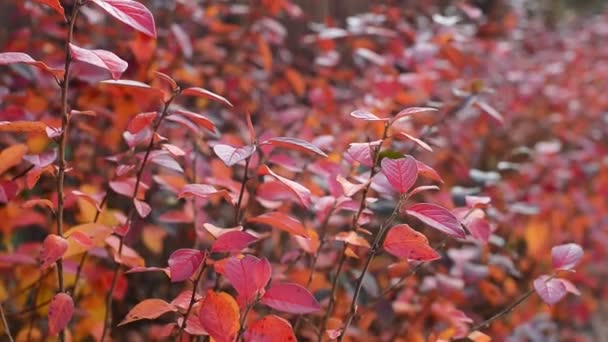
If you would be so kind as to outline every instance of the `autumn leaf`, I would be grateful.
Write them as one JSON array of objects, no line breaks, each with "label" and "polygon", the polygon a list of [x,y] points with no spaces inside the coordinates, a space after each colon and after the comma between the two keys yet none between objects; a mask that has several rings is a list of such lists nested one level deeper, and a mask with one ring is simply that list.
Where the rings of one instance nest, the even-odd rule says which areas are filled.
[{"label": "autumn leaf", "polygon": [[74,304],[73,300],[71,296],[65,293],[59,293],[54,296],[49,305],[48,314],[48,321],[49,334],[53,336],[56,335],[65,328],[71,319],[74,312]]},{"label": "autumn leaf", "polygon": [[153,15],[150,12],[145,6],[138,2],[133,0],[90,0],[103,9],[107,13],[118,20],[138,31],[150,37],[156,38],[156,29]]},{"label": "autumn leaf", "polygon": [[454,237],[465,238],[465,233],[458,220],[455,216],[446,209],[438,205],[427,203],[419,203],[421,204],[416,204],[406,209],[407,214],[416,218],[433,228]]},{"label": "autumn leaf", "polygon": [[244,334],[244,338],[245,342],[282,342],[297,341],[291,325],[287,320],[275,315],[268,315],[250,325]]},{"label": "autumn leaf", "polygon": [[40,255],[41,265],[41,269],[44,270],[51,266],[58,260],[63,257],[68,248],[68,244],[67,240],[55,234],[49,234],[43,242],[42,249]]},{"label": "autumn leaf", "polygon": [[395,159],[383,158],[381,162],[381,167],[382,171],[393,188],[393,189],[401,194],[407,193],[416,181],[418,174],[418,170],[416,161],[412,156],[407,156],[403,158]]},{"label": "autumn leaf", "polygon": [[296,314],[306,314],[315,312],[320,310],[320,305],[308,290],[302,286],[294,283],[273,283],[263,296],[261,300],[262,303],[276,310]]},{"label": "autumn leaf", "polygon": [[402,224],[393,227],[389,230],[383,244],[384,249],[389,253],[399,258],[421,261],[430,261],[440,259],[441,257],[434,249],[430,247],[428,240],[423,234],[416,231],[406,224]]},{"label": "autumn leaf", "polygon": [[224,292],[216,292],[209,290],[207,293],[200,306],[199,319],[202,326],[209,334],[213,339],[219,342],[234,342],[240,326],[239,319],[239,309],[237,303],[232,296]]},{"label": "autumn leaf", "polygon": [[186,249],[179,249],[173,252],[169,258],[168,262],[171,276],[171,282],[180,282],[189,279],[198,269],[206,257],[205,253],[198,250],[184,248]]},{"label": "autumn leaf", "polygon": [[128,312],[126,316],[118,325],[119,326],[125,325],[132,322],[144,319],[155,319],[166,313],[171,312],[177,311],[177,308],[173,305],[161,299],[155,298],[147,299],[140,302],[136,305]]}]

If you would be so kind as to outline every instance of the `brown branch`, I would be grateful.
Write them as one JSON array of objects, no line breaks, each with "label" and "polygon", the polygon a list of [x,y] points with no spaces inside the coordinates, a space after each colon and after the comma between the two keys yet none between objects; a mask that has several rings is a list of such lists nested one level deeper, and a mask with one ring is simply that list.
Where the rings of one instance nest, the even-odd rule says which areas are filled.
[{"label": "brown branch", "polygon": [[[360,216],[365,208],[367,195],[371,187],[372,182],[371,181],[378,171],[378,168],[380,160],[380,151],[384,142],[388,137],[388,133],[390,126],[389,122],[385,123],[383,134],[380,142],[377,147],[373,150],[374,156],[374,160],[370,172],[370,181],[363,190],[361,197],[359,208],[353,218],[351,225],[351,231],[355,231],[357,227]],[[327,326],[328,321],[333,311],[336,299],[336,295],[338,280],[343,268],[346,258],[345,253],[349,245],[346,241],[341,251],[337,269],[332,284],[328,306],[321,324],[320,330],[317,336],[317,341],[322,342],[322,338]]]},{"label": "brown branch", "polygon": [[380,250],[383,239],[390,226],[396,217],[398,216],[399,210],[405,200],[405,196],[401,196],[393,211],[389,217],[380,228],[376,236],[362,271],[356,282],[355,290],[345,324],[341,335],[339,336],[338,341],[341,342],[346,334],[346,332],[352,321],[356,313],[357,307],[357,303],[361,290],[362,290],[364,278],[373,259]]},{"label": "brown branch", "polygon": [[195,296],[196,298],[196,292],[199,285],[200,280],[206,268],[206,262],[205,258],[201,267],[200,271],[197,276],[193,284],[192,294],[190,300],[189,305],[183,319],[182,325],[180,326],[176,341],[181,341],[181,337],[186,327],[188,317],[196,301]]},{"label": "brown branch", "polygon": [[[64,187],[66,164],[66,152],[70,117],[68,105],[68,97],[70,78],[70,70],[72,59],[70,48],[71,42],[72,44],[75,25],[81,4],[80,1],[75,1],[70,17],[67,19],[69,26],[65,44],[65,54],[64,77],[60,83],[61,87],[61,110],[62,120],[61,131],[58,141],[59,146],[58,165],[57,190],[58,201],[57,206],[57,235],[63,238],[64,210]],[[63,259],[59,258],[56,263],[57,267],[58,283],[58,292],[64,292],[63,265]],[[65,329],[62,329],[59,334],[59,338],[61,342],[65,342]]]},{"label": "brown branch", "polygon": [[[168,110],[170,105],[178,94],[180,89],[177,89],[165,103],[161,114],[157,119],[153,126],[153,132],[141,163],[136,175],[136,179],[133,192],[130,201],[130,206],[126,225],[128,231],[133,220],[136,210],[135,211],[134,200],[136,199],[139,188],[145,167],[154,146],[154,138],[163,120],[168,114]],[[100,342],[103,342],[111,325],[111,317],[113,298],[113,293],[116,287],[118,275],[121,265],[120,263],[116,263],[110,289],[106,296],[106,308],[104,318],[104,326]],[[121,256],[124,243],[124,237],[119,235],[119,245],[117,253],[119,257]]]},{"label": "brown branch", "polygon": [[242,202],[244,195],[245,190],[247,181],[249,180],[248,174],[248,170],[251,156],[250,156],[245,159],[245,165],[243,178],[241,184],[240,190],[237,203],[236,205],[235,218],[235,226],[238,226],[240,224],[241,208]]}]

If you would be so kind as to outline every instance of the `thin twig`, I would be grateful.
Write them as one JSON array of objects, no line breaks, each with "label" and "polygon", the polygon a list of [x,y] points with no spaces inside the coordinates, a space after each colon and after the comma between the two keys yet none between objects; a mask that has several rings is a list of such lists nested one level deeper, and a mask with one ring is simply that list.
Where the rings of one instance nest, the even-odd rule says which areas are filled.
[{"label": "thin twig", "polygon": [[4,329],[6,335],[8,336],[9,342],[14,342],[13,338],[11,334],[10,327],[7,321],[4,310],[2,304],[0,304],[0,315]]},{"label": "thin twig", "polygon": [[241,318],[239,330],[237,336],[235,340],[237,342],[239,342],[242,336],[246,329],[245,323],[248,315],[250,311],[257,303],[259,299],[259,295],[257,295],[253,302],[246,306],[246,308]]},{"label": "thin twig", "polygon": [[249,157],[245,159],[245,165],[243,178],[241,184],[240,190],[236,207],[235,216],[235,226],[238,226],[240,224],[241,208],[242,202],[244,195],[245,190],[247,181],[249,180],[248,175],[248,170],[251,156],[249,156]]},{"label": "thin twig", "polygon": [[192,292],[190,300],[189,305],[185,314],[183,317],[183,322],[179,329],[176,341],[181,341],[181,337],[186,327],[187,321],[190,313],[196,301],[196,292],[199,285],[200,280],[206,268],[205,260],[204,259],[201,268],[193,284]]},{"label": "thin twig", "polygon": [[[74,30],[80,7],[80,1],[76,1],[73,6],[72,12],[68,20],[69,26],[65,44],[65,61],[63,82],[61,80],[61,110],[62,120],[61,131],[58,142],[59,146],[57,188],[57,194],[58,198],[57,202],[57,235],[63,238],[64,204],[64,187],[66,164],[66,152],[68,137],[70,115],[68,105],[68,97],[70,78],[70,70],[72,59],[70,48],[73,38]],[[63,265],[63,259],[59,258],[56,263],[57,264],[58,286],[58,292],[64,292]],[[65,329],[61,329],[59,336],[61,342],[65,341]]]},{"label": "thin twig", "polygon": [[[351,231],[355,231],[358,225],[359,219],[366,205],[366,199],[372,183],[371,180],[377,173],[380,160],[380,151],[384,142],[388,137],[388,132],[391,125],[387,122],[384,127],[382,138],[377,147],[373,150],[374,160],[370,172],[370,181],[363,189],[358,210],[354,216],[351,225]],[[340,257],[336,273],[332,282],[328,306],[327,308],[321,324],[320,330],[317,336],[317,341],[322,342],[322,338],[327,326],[328,321],[333,311],[336,299],[336,295],[338,280],[346,260],[346,251],[349,245],[346,241],[340,253]]]},{"label": "thin twig", "polygon": [[[130,207],[126,225],[128,231],[135,215],[135,211],[134,200],[136,199],[139,188],[145,167],[154,146],[154,138],[164,118],[167,116],[169,107],[179,92],[179,90],[175,90],[173,94],[165,103],[161,114],[157,119],[153,126],[153,132],[143,158],[141,165],[137,172],[134,188],[130,202]],[[116,287],[119,271],[121,267],[121,263],[116,263],[110,289],[106,296],[106,308],[104,318],[104,326],[100,342],[103,342],[111,325],[111,317],[113,297],[113,293]],[[124,236],[119,236],[119,245],[117,253],[120,258],[124,242]]]},{"label": "thin twig", "polygon": [[338,341],[341,342],[346,334],[346,332],[352,321],[356,313],[357,303],[363,284],[364,278],[373,259],[380,250],[380,247],[386,233],[397,216],[398,216],[399,210],[404,201],[405,197],[401,196],[393,211],[389,217],[380,228],[371,247],[369,254],[362,271],[356,282],[355,290],[345,324],[341,335],[339,336]]},{"label": "thin twig", "polygon": [[534,292],[534,288],[531,288],[527,291],[514,302],[509,305],[494,315],[482,322],[475,325],[471,328],[471,331],[475,331],[483,328],[487,328],[492,322],[506,315],[516,308],[519,305],[529,298]]}]

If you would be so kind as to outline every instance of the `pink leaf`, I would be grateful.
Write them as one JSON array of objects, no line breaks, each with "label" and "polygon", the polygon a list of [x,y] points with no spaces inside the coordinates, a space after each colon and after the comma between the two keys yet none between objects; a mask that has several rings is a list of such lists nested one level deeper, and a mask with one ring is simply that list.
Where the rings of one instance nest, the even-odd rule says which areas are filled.
[{"label": "pink leaf", "polygon": [[310,208],[312,203],[310,190],[298,183],[290,180],[286,178],[282,177],[275,173],[269,168],[265,165],[263,165],[259,168],[260,174],[269,174],[288,187],[298,198],[301,204],[306,208]]},{"label": "pink leaf", "polygon": [[63,78],[64,70],[60,69],[51,68],[43,62],[35,60],[32,57],[25,53],[19,52],[5,52],[0,54],[0,65],[4,65],[17,64],[19,63],[24,64],[31,65],[49,73],[60,79]]},{"label": "pink leaf", "polygon": [[205,253],[194,249],[179,249],[171,254],[168,261],[170,272],[172,282],[180,282],[189,279],[196,271],[204,260],[205,258]]},{"label": "pink leaf", "polygon": [[74,304],[73,300],[71,296],[65,293],[57,293],[53,298],[49,305],[48,314],[48,326],[50,335],[56,335],[65,328],[71,319],[74,312]]},{"label": "pink leaf", "polygon": [[305,237],[308,237],[308,235],[305,228],[300,221],[284,213],[280,212],[270,212],[256,217],[250,218],[246,221],[250,222],[269,225],[270,226],[284,231],[288,233]]},{"label": "pink leaf", "polygon": [[504,123],[504,119],[500,113],[493,107],[484,101],[478,100],[474,104],[479,107],[484,112],[494,119],[499,123]]},{"label": "pink leaf", "polygon": [[345,159],[350,162],[357,162],[365,166],[371,167],[373,164],[372,153],[372,149],[379,145],[380,141],[376,141],[368,143],[351,143],[349,147],[344,154]]},{"label": "pink leaf", "polygon": [[107,70],[111,73],[113,79],[119,79],[128,66],[128,63],[120,58],[115,54],[109,51],[103,50],[90,50],[82,48],[70,43],[70,51],[73,59],[77,61],[93,65],[100,68]]},{"label": "pink leaf", "polygon": [[243,304],[248,304],[252,302],[258,294],[263,295],[265,286],[270,282],[271,272],[271,266],[267,259],[259,259],[251,255],[247,255],[241,259],[234,257],[230,258],[224,267],[224,275],[236,290],[240,298],[244,301]]},{"label": "pink leaf", "polygon": [[254,145],[249,145],[242,147],[236,148],[229,145],[220,144],[216,144],[213,148],[216,155],[223,161],[226,166],[230,167],[248,158],[255,152],[256,148]]},{"label": "pink leaf", "polygon": [[583,249],[577,244],[573,243],[565,244],[553,247],[551,252],[552,256],[552,262],[553,268],[560,270],[570,270],[576,266],[580,261],[583,255]]},{"label": "pink leaf", "polygon": [[264,295],[261,300],[262,303],[274,309],[285,312],[299,314],[308,314],[320,310],[320,306],[318,302],[306,288],[300,285],[293,283],[273,283]]},{"label": "pink leaf", "polygon": [[140,216],[140,217],[144,218],[148,216],[151,211],[151,207],[145,202],[134,198],[133,202],[136,209],[136,210]]},{"label": "pink leaf", "polygon": [[381,118],[370,112],[366,110],[358,110],[352,111],[349,116],[359,119],[367,121],[387,121],[390,119],[386,118]]},{"label": "pink leaf", "polygon": [[300,139],[288,137],[274,137],[261,143],[269,145],[288,148],[310,153],[314,153],[327,158],[327,154],[311,143]]},{"label": "pink leaf", "polygon": [[438,205],[427,203],[420,203],[410,207],[405,211],[409,215],[415,217],[424,223],[451,236],[461,238],[465,238],[465,233],[458,220],[450,211]]},{"label": "pink leaf", "polygon": [[201,88],[197,87],[190,87],[192,88],[187,88],[182,91],[180,95],[188,95],[206,98],[211,100],[217,102],[233,107],[232,103],[225,98],[217,94],[206,89]]},{"label": "pink leaf", "polygon": [[49,234],[43,242],[40,258],[42,263],[40,269],[45,270],[61,258],[68,248],[68,241],[65,239],[55,234]]},{"label": "pink leaf", "polygon": [[176,109],[175,113],[185,117],[197,125],[202,127],[208,130],[209,132],[214,133],[216,132],[216,127],[214,123],[208,118],[200,114],[192,112],[187,110],[181,109]]},{"label": "pink leaf", "polygon": [[245,248],[254,242],[258,241],[258,238],[248,233],[241,231],[229,231],[219,236],[217,240],[213,244],[211,251],[214,252],[232,252],[239,251]]},{"label": "pink leaf", "polygon": [[291,325],[287,320],[275,315],[268,315],[250,325],[244,335],[244,342],[284,342],[297,341]]},{"label": "pink leaf", "polygon": [[407,224],[401,224],[390,228],[383,245],[384,249],[389,253],[399,258],[421,261],[428,261],[440,259],[440,255],[432,248],[430,246],[427,238],[421,233],[414,230]]},{"label": "pink leaf", "polygon": [[179,198],[194,196],[194,197],[209,198],[215,196],[227,196],[228,194],[226,190],[218,190],[211,185],[203,184],[188,184],[183,186],[178,195]]},{"label": "pink leaf", "polygon": [[150,12],[145,6],[138,2],[133,0],[91,0],[97,5],[113,17],[136,30],[150,37],[156,38],[156,31],[154,18]]},{"label": "pink leaf", "polygon": [[568,292],[565,285],[559,279],[555,278],[551,278],[546,275],[542,275],[535,279],[533,283],[534,288],[537,293],[542,299],[546,304],[552,305],[560,301]]},{"label": "pink leaf", "polygon": [[429,145],[425,142],[424,141],[409,134],[404,132],[401,132],[400,135],[413,142],[422,148],[430,152],[433,152],[433,150],[430,145]]},{"label": "pink leaf", "polygon": [[394,122],[402,118],[415,114],[423,112],[437,111],[437,109],[428,107],[412,107],[404,109],[397,114],[395,116],[392,121],[393,122]]},{"label": "pink leaf", "polygon": [[416,181],[418,172],[416,160],[412,156],[408,156],[398,159],[383,158],[381,162],[381,169],[389,182],[395,190],[401,194],[407,193]]}]

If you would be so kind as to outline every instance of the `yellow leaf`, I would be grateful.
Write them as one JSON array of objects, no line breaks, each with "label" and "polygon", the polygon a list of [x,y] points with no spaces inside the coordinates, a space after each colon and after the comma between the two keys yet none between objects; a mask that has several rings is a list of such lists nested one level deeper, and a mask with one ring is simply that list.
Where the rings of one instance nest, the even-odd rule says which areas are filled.
[{"label": "yellow leaf", "polygon": [[9,147],[5,149],[0,152],[0,174],[2,174],[12,167],[19,164],[21,161],[23,156],[27,153],[28,149],[27,145],[21,144],[17,144]]}]

